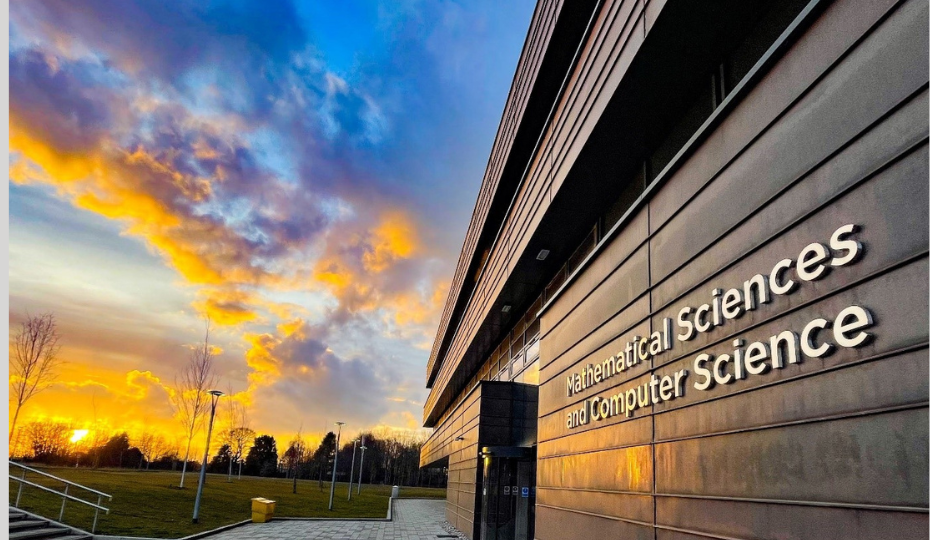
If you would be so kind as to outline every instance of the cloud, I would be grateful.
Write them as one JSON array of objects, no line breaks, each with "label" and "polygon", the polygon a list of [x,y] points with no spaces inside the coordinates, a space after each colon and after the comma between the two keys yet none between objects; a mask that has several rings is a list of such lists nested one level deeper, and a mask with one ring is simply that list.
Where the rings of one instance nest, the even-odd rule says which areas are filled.
[{"label": "cloud", "polygon": [[[293,287],[295,277],[281,259],[308,249],[327,219],[309,203],[299,213],[289,206],[304,199],[290,188],[254,169],[248,150],[241,141],[226,141],[225,162],[215,152],[204,154],[204,139],[215,137],[210,122],[173,105],[153,105],[147,114],[138,115],[119,94],[107,86],[73,91],[85,66],[78,64],[51,65],[45,56],[31,50],[11,58],[11,151],[15,159],[10,174],[15,183],[48,183],[76,206],[124,223],[124,233],[145,239],[150,248],[162,256],[189,284],[227,288],[224,298],[217,298],[216,289],[205,292],[199,308],[217,313],[223,322],[233,324],[254,319],[245,309],[233,309],[230,299],[256,296],[240,289],[251,286]],[[248,203],[252,188],[238,192],[246,184],[230,187],[231,178],[253,173],[267,191],[253,203]],[[144,126],[149,120],[163,123],[158,131],[146,134]],[[115,137],[121,130],[134,133],[126,142]],[[96,98],[77,99],[72,95],[83,93]],[[61,94],[67,98],[53,107],[44,104],[55,103]],[[132,125],[126,126],[110,123],[115,118]],[[163,134],[170,127],[172,136]]]},{"label": "cloud", "polygon": [[202,289],[199,294],[201,298],[192,304],[198,311],[205,314],[212,321],[222,325],[235,325],[256,320],[260,317],[253,307],[257,300],[255,295],[246,291],[234,289]]},{"label": "cloud", "polygon": [[165,395],[158,397],[170,396],[170,389],[162,384],[161,380],[149,371],[131,370],[126,376],[126,380],[127,396],[137,400],[147,399],[153,392]]},{"label": "cloud", "polygon": [[[260,351],[273,360],[273,376],[265,379],[265,384],[253,390],[258,394],[275,392],[292,387],[295,397],[302,386],[306,393],[300,400],[311,399],[316,403],[323,403],[337,411],[342,406],[359,414],[364,410],[367,417],[375,420],[394,411],[407,410],[416,411],[423,403],[412,397],[421,394],[417,380],[419,372],[411,376],[403,359],[408,355],[404,348],[397,349],[392,339],[374,339],[360,348],[340,347],[342,353],[334,351],[330,344],[333,340],[346,341],[345,326],[312,324],[301,319],[296,319],[279,325],[275,332],[264,335],[264,340],[251,351]],[[346,398],[381,403],[370,409],[347,404]],[[357,330],[362,333],[370,333],[368,324],[361,324]]]},{"label": "cloud", "polygon": [[[113,415],[136,420],[143,404],[162,416],[170,386],[163,383],[186,358],[183,344],[197,341],[200,315],[207,315],[217,324],[216,341],[224,351],[217,368],[240,388],[236,398],[249,403],[270,423],[279,423],[284,413],[297,417],[327,405],[358,422],[410,424],[420,403],[422,369],[486,157],[523,35],[510,16],[523,10],[527,20],[532,6],[413,4],[380,6],[368,48],[334,53],[356,60],[331,69],[318,34],[353,22],[306,18],[302,4],[283,0],[264,2],[141,2],[34,0],[11,4],[10,117],[11,191],[46,194],[111,224],[124,237],[172,272],[139,274],[137,295],[106,284],[107,258],[86,255],[79,281],[93,286],[43,285],[36,280],[10,297],[17,307],[39,305],[62,313],[75,367],[54,391],[75,398],[89,373],[109,390],[107,399],[127,409]],[[67,274],[68,261],[51,251],[15,249],[57,269],[55,276]],[[152,276],[171,282],[176,295],[146,294]],[[506,40],[514,41],[509,59],[499,51]],[[76,243],[76,232],[64,230],[63,240]],[[30,269],[14,269],[20,284]]]},{"label": "cloud", "polygon": [[[244,133],[256,129],[239,113],[203,115],[174,101],[158,99],[126,74],[115,87],[86,75],[101,67],[79,60],[58,59],[51,63],[48,54],[29,49],[11,57],[11,180],[23,184],[49,184],[76,206],[122,223],[125,234],[140,237],[190,284],[202,287],[194,307],[222,324],[235,325],[262,319],[254,307],[264,303],[255,287],[289,290],[307,286],[306,279],[316,279],[334,291],[343,314],[374,309],[378,290],[391,293],[415,282],[418,272],[415,257],[422,254],[417,222],[405,211],[368,200],[366,195],[355,195],[316,181],[327,172],[303,177],[295,186],[261,165]],[[371,100],[358,98],[337,107],[338,96],[352,93],[344,81],[325,73],[317,73],[324,87],[319,125],[305,131],[325,139],[328,125],[344,132],[349,116],[370,118]],[[361,133],[372,126],[350,129]],[[325,253],[314,261],[314,253]]]},{"label": "cloud", "polygon": [[285,57],[306,42],[306,36],[295,15],[293,3],[283,0],[270,0],[259,3],[217,2],[208,4],[179,2],[169,3],[155,1],[129,2],[90,0],[78,4],[65,0],[31,0],[10,4],[11,18],[19,32],[66,59],[91,57],[132,75],[147,74],[164,82],[181,85],[186,74],[203,66],[231,67],[235,74],[245,68],[253,68],[265,59]]},{"label": "cloud", "polygon": [[438,273],[442,266],[428,256],[424,256],[418,226],[410,215],[400,210],[390,209],[374,219],[368,226],[355,231],[343,230],[338,237],[330,237],[326,249],[313,268],[313,279],[328,289],[339,303],[329,316],[334,323],[343,322],[361,314],[376,313],[382,316],[389,314],[394,323],[421,327],[431,326],[429,318],[437,308]]},{"label": "cloud", "polygon": [[364,253],[362,260],[364,268],[370,272],[379,273],[391,267],[396,261],[408,259],[414,254],[418,247],[418,241],[416,228],[409,218],[401,212],[392,212],[385,215],[382,220],[371,232],[370,250]]},{"label": "cloud", "polygon": [[314,426],[338,410],[341,419],[356,426],[372,425],[394,409],[406,407],[406,403],[389,403],[388,394],[397,376],[391,372],[397,367],[378,358],[341,358],[325,342],[327,330],[298,319],[279,325],[275,332],[247,336],[251,343],[247,358],[251,369],[249,393],[254,401],[284,407],[276,420],[265,420],[280,424],[286,418],[305,418]]}]

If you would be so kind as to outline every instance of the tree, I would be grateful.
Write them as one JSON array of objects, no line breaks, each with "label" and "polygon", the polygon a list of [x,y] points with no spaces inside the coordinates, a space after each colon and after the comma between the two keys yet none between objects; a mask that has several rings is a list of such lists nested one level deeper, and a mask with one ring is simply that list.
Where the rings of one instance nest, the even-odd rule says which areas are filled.
[{"label": "tree", "polygon": [[176,465],[179,460],[177,452],[169,448],[166,453],[152,463],[153,468],[160,470],[176,470]]},{"label": "tree", "polygon": [[256,436],[255,432],[249,428],[249,419],[246,407],[239,401],[232,398],[234,394],[230,388],[228,393],[231,397],[226,401],[227,405],[224,409],[225,423],[227,427],[220,439],[230,447],[231,457],[228,464],[228,474],[227,481],[231,481],[233,462],[239,462],[239,477],[241,478],[243,455],[248,445]]},{"label": "tree", "polygon": [[63,423],[47,420],[42,421],[34,421],[27,425],[27,430],[34,460],[50,464],[57,464],[67,460],[69,452],[69,439],[73,430],[70,425]]},{"label": "tree", "polygon": [[211,461],[208,467],[208,471],[212,473],[221,473],[227,470],[232,460],[232,455],[230,446],[227,444],[223,444]]},{"label": "tree", "polygon": [[[136,447],[141,453],[143,458],[146,463],[146,469],[149,469],[151,463],[163,455],[167,449],[167,444],[163,436],[154,434],[149,432],[143,432],[139,438]],[[140,467],[141,469],[141,460]]]},{"label": "tree", "polygon": [[100,448],[97,451],[100,457],[99,461],[102,466],[118,467],[122,467],[124,456],[130,448],[128,433],[124,432],[113,436]]},{"label": "tree", "polygon": [[322,491],[323,484],[323,474],[330,459],[334,452],[336,444],[336,435],[331,430],[323,438],[319,446],[313,455],[312,459],[318,468],[319,486]]},{"label": "tree", "polygon": [[187,366],[175,377],[175,388],[172,397],[172,403],[183,426],[187,442],[179,487],[183,488],[192,441],[201,426],[210,407],[211,401],[208,391],[215,386],[217,380],[213,370],[214,351],[209,344],[210,320],[206,319],[205,340],[192,351]]},{"label": "tree", "polygon": [[255,475],[266,476],[272,476],[276,470],[278,460],[278,456],[275,439],[269,435],[263,435],[256,438],[247,455],[245,465],[247,473]]},{"label": "tree", "polygon": [[15,402],[15,410],[10,431],[10,441],[12,442],[20,410],[29,399],[49,386],[55,379],[60,362],[57,357],[60,348],[56,321],[53,313],[45,313],[37,316],[27,315],[13,339],[12,350],[9,359],[10,368],[11,400]]},{"label": "tree", "polygon": [[[426,439],[426,433],[421,430],[402,430],[387,428],[382,428],[371,432],[361,433],[365,438],[366,451],[363,468],[360,473],[364,481],[373,483],[377,482],[395,485],[419,485],[422,479],[419,464],[420,450]],[[339,463],[350,462],[352,449],[347,443],[340,451]],[[348,468],[340,471],[348,475]]]},{"label": "tree", "polygon": [[300,470],[301,465],[307,452],[306,445],[302,437],[302,425],[293,440],[289,444],[289,446],[284,455],[282,461],[288,471],[292,474],[293,480],[292,493],[297,494],[297,480]]},{"label": "tree", "polygon": [[140,463],[144,459],[142,452],[138,448],[133,446],[127,449],[124,453],[123,459],[128,463]]},{"label": "tree", "polygon": [[231,429],[224,435],[224,439],[231,449],[232,455],[231,463],[234,462],[238,463],[238,475],[241,479],[245,452],[250,447],[256,436],[256,432],[248,427],[243,426]]}]

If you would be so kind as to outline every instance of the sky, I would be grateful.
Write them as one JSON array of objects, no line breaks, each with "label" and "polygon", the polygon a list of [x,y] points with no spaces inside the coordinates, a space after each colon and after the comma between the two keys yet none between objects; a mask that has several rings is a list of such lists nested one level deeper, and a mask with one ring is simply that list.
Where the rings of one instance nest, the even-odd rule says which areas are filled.
[{"label": "sky", "polygon": [[10,5],[10,216],[9,271],[11,336],[27,313],[55,313],[61,334],[61,368],[54,384],[26,404],[19,423],[45,418],[137,434],[155,429],[174,439],[181,430],[169,403],[177,372],[186,364],[209,319],[220,388],[248,407],[252,429],[284,439],[298,430],[318,435],[340,419],[347,434],[374,427],[412,429],[421,426],[426,361],[533,10],[533,1],[237,1],[13,0]]}]

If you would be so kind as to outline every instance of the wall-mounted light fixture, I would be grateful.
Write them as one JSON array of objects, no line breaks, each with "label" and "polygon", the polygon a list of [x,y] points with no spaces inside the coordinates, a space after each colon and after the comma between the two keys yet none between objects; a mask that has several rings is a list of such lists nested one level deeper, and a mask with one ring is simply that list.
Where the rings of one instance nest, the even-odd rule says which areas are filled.
[{"label": "wall-mounted light fixture", "polygon": [[509,313],[509,312],[511,309],[511,305],[507,304],[505,304],[501,309],[502,312],[505,313]]},{"label": "wall-mounted light fixture", "polygon": [[550,251],[546,249],[542,249],[538,254],[536,258],[536,259],[540,261],[544,261],[548,256],[550,253]]}]

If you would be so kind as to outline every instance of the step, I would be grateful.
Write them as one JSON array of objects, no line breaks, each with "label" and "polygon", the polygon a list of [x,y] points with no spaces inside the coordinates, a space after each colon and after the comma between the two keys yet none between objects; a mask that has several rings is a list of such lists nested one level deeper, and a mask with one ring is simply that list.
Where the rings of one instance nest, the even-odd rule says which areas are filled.
[{"label": "step", "polygon": [[11,521],[9,525],[9,530],[11,531],[46,527],[50,524],[47,521],[34,519],[22,519],[15,521]]},{"label": "step", "polygon": [[88,534],[70,534],[66,536],[55,537],[54,540],[92,540],[92,535]]},{"label": "step", "polygon": [[62,527],[45,527],[41,528],[33,529],[11,532],[8,537],[8,540],[41,540],[54,538],[57,539],[62,537],[71,533],[70,529]]},{"label": "step", "polygon": [[26,518],[26,514],[20,511],[10,508],[9,513],[9,517],[10,521],[12,521]]}]

